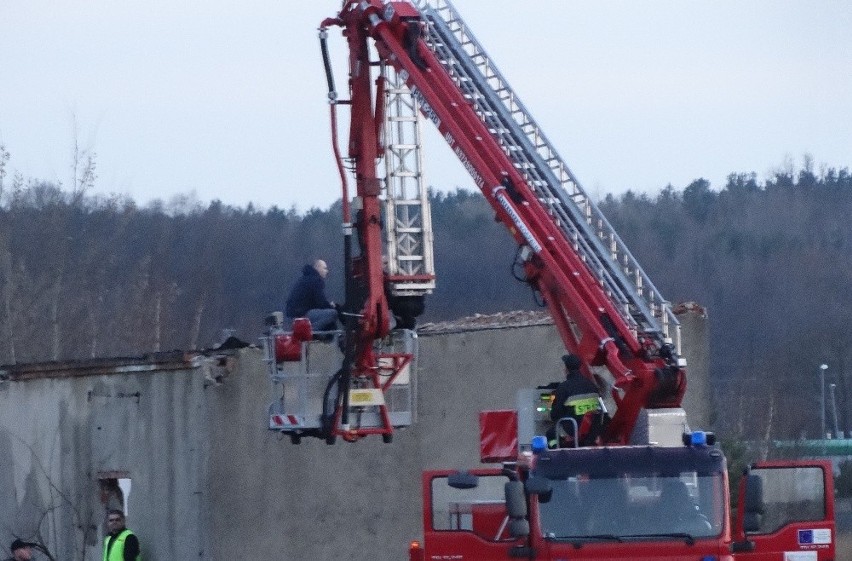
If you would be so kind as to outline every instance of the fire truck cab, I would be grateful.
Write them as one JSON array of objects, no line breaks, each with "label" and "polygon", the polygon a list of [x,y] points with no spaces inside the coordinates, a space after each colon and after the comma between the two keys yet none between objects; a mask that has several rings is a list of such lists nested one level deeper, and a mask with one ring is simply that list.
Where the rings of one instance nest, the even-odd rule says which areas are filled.
[{"label": "fire truck cab", "polygon": [[751,466],[741,480],[737,517],[732,521],[727,467],[724,455],[704,432],[687,433],[681,446],[635,445],[561,449],[551,450],[542,443],[496,469],[481,469],[465,472],[436,470],[423,473],[423,543],[412,544],[410,559],[497,559],[590,560],[605,559],[798,560],[827,561],[835,559],[832,471],[828,461],[762,463]]}]

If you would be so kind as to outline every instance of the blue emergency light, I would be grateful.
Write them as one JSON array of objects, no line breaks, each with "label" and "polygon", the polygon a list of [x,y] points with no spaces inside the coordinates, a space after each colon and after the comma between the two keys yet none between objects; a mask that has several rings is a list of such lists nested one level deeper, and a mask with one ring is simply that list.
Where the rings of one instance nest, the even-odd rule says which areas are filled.
[{"label": "blue emergency light", "polygon": [[682,439],[685,446],[698,447],[713,446],[716,441],[715,434],[711,432],[701,431],[694,431],[690,433],[683,433]]},{"label": "blue emergency light", "polygon": [[537,435],[532,438],[531,445],[532,452],[536,454],[540,453],[548,449],[547,442],[547,438],[541,435]]}]

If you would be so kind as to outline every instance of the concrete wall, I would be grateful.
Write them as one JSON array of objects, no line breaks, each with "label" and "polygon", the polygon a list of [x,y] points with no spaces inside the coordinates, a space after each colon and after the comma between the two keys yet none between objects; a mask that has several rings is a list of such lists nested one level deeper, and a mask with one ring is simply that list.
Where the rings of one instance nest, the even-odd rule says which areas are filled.
[{"label": "concrete wall", "polygon": [[204,380],[196,366],[182,361],[156,364],[144,359],[133,363],[98,362],[47,366],[36,371],[23,366],[5,372],[7,378],[0,385],[0,551],[5,552],[13,536],[44,543],[58,560],[101,559],[104,513],[99,478],[117,476],[131,479],[131,491],[127,498],[128,525],[142,536],[143,556],[155,560],[198,558],[208,540],[202,518],[208,510],[205,497],[208,445]]},{"label": "concrete wall", "polygon": [[696,304],[688,303],[675,308],[676,314],[681,323],[683,354],[687,361],[687,391],[684,398],[683,405],[688,414],[688,419],[692,429],[713,430],[716,419],[716,412],[709,372],[710,354],[709,324],[705,310]]},{"label": "concrete wall", "polygon": [[0,546],[7,545],[13,535],[32,538],[40,515],[60,491],[85,510],[85,524],[94,526],[84,547],[82,533],[71,509],[60,507],[53,527],[42,526],[48,544],[64,561],[98,558],[103,510],[96,492],[98,471],[125,471],[134,483],[129,500],[129,525],[140,535],[146,561],[167,561],[190,558],[221,561],[244,558],[290,560],[358,559],[376,561],[404,560],[409,540],[421,538],[421,470],[431,468],[462,468],[478,466],[478,415],[480,410],[514,408],[516,389],[561,380],[563,346],[553,326],[539,325],[421,336],[417,377],[417,423],[397,433],[390,445],[375,437],[331,446],[309,437],[296,446],[287,438],[266,430],[266,407],[275,396],[258,349],[243,349],[234,356],[207,357],[139,373],[132,368],[102,373],[85,364],[78,365],[81,376],[72,376],[60,368],[35,379],[6,381],[0,388]]},{"label": "concrete wall", "polygon": [[304,439],[300,445],[292,445],[289,439],[258,429],[266,425],[265,406],[273,397],[258,350],[242,350],[237,371],[211,393],[212,459],[211,463],[212,543],[215,560],[241,558],[248,542],[252,556],[261,559],[301,560],[357,559],[387,561],[405,559],[409,540],[422,537],[420,493],[421,471],[428,468],[457,468],[478,466],[478,412],[482,409],[514,408],[515,389],[560,378],[561,342],[551,325],[421,337],[418,371],[418,419],[416,425],[397,433],[390,445],[375,437],[330,446],[317,439]]},{"label": "concrete wall", "polygon": [[[408,541],[422,538],[420,484],[422,469],[479,467],[479,410],[514,408],[516,390],[562,379],[562,343],[553,325],[540,325],[421,336],[417,377],[418,420],[414,426],[397,433],[392,444],[385,444],[377,437],[330,446],[317,439],[304,439],[300,445],[292,445],[288,438],[258,430],[267,420],[258,404],[267,404],[273,397],[258,350],[243,350],[235,373],[213,391],[211,489],[214,560],[240,558],[247,542],[258,559],[307,560],[356,559],[388,561],[405,559]],[[707,386],[699,380],[707,374],[695,368],[691,374],[695,388]]]}]

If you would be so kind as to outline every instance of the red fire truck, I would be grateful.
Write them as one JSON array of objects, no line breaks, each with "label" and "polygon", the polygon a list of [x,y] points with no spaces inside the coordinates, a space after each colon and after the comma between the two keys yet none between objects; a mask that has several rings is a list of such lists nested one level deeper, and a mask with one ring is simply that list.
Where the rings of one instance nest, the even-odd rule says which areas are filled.
[{"label": "red fire truck", "polygon": [[497,469],[481,469],[468,472],[432,471],[423,475],[424,519],[423,542],[412,542],[409,559],[503,559],[520,558],[554,560],[638,559],[643,560],[792,560],[796,559],[833,560],[835,556],[831,469],[828,462],[780,462],[752,466],[740,483],[738,512],[731,523],[726,464],[722,451],[707,442],[705,433],[692,432],[683,446],[643,445],[590,447],[571,449],[534,449]]},{"label": "red fire truck", "polygon": [[[398,155],[418,148],[418,134],[406,139],[400,128],[420,113],[437,127],[518,245],[516,270],[547,306],[567,350],[581,358],[584,375],[606,385],[610,414],[591,412],[578,423],[565,422],[565,442],[576,442],[597,426],[596,446],[550,448],[542,435],[549,411],[549,390],[541,388],[519,392],[517,410],[484,412],[481,416],[481,460],[500,467],[465,471],[430,471],[423,475],[423,540],[411,543],[412,560],[494,560],[515,558],[559,560],[623,559],[828,561],[835,557],[832,467],[824,461],[762,463],[751,467],[741,480],[737,514],[732,517],[726,461],[712,434],[691,430],[680,406],[686,387],[685,361],[681,355],[679,325],[669,306],[583,189],[449,0],[390,1],[345,0],[339,14],[322,22],[320,35],[329,83],[332,129],[337,137],[337,108],[349,107],[350,120],[347,158],[335,148],[343,185],[347,280],[346,327],[341,343],[345,359],[323,392],[321,420],[311,425],[305,415],[288,415],[284,397],[270,412],[270,428],[290,433],[296,442],[302,434],[351,440],[374,433],[389,439],[394,427],[411,422],[410,417],[394,420],[390,399],[416,353],[410,328],[396,350],[382,351],[378,343],[395,339],[390,327],[393,315],[409,328],[435,276],[428,266],[406,271],[399,263],[416,260],[402,249],[404,235],[425,232],[428,209],[420,205],[419,231],[382,206],[382,199],[408,209],[391,191],[390,184],[416,174]],[[284,363],[303,364],[310,335],[303,326],[271,337],[269,363],[288,391]],[[326,42],[331,27],[341,27],[349,49],[349,99],[337,99]],[[355,175],[356,195],[349,200],[346,166]],[[385,153],[396,151],[398,159],[391,166]]]}]

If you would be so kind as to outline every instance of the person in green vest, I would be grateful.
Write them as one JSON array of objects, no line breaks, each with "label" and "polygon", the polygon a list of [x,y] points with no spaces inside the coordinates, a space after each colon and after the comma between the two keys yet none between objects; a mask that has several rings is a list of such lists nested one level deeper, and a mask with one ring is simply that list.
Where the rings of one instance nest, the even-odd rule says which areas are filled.
[{"label": "person in green vest", "polygon": [[[554,425],[547,433],[549,447],[556,447],[560,444],[556,425],[562,418],[572,418],[577,424],[577,429],[581,429],[584,416],[588,413],[598,414],[602,412],[601,402],[597,385],[590,379],[584,376],[581,371],[582,362],[580,358],[573,354],[567,354],[562,357],[565,374],[565,380],[558,384],[553,393],[554,396],[550,413],[550,417]],[[578,435],[581,447],[593,444],[598,431],[590,429],[586,434],[574,435],[572,426],[564,439],[573,442],[574,437]]]},{"label": "person in green vest", "polygon": [[141,557],[139,541],[132,531],[126,528],[124,513],[120,510],[109,510],[107,518],[107,528],[108,532],[104,542],[104,550],[103,561],[141,561]]}]

